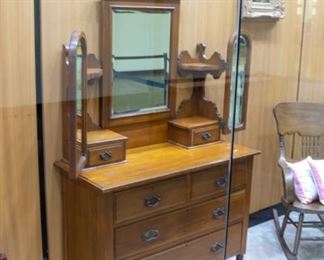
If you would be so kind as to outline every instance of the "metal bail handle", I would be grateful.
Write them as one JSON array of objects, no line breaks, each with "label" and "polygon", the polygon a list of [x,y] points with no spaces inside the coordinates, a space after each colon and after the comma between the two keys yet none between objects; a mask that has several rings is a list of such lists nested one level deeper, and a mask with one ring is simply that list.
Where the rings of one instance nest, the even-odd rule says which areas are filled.
[{"label": "metal bail handle", "polygon": [[222,241],[223,242],[219,242],[213,245],[212,244],[211,251],[215,253],[218,252],[224,248],[224,242]]},{"label": "metal bail handle", "polygon": [[222,188],[226,186],[227,182],[227,177],[222,176],[222,177],[217,178],[215,181],[215,186],[218,187]]},{"label": "metal bail handle", "polygon": [[204,132],[202,135],[202,139],[205,140],[207,140],[211,138],[212,137],[212,133],[210,132]]},{"label": "metal bail handle", "polygon": [[112,152],[108,151],[103,151],[105,152],[101,152],[99,155],[102,160],[107,161],[111,159],[112,157]]},{"label": "metal bail handle", "polygon": [[152,229],[148,230],[148,231],[144,233],[142,237],[145,242],[150,242],[156,240],[160,237],[160,230],[158,229]]},{"label": "metal bail handle", "polygon": [[212,212],[213,217],[216,219],[218,219],[224,215],[225,215],[225,208],[219,208],[215,210]]},{"label": "metal bail handle", "polygon": [[161,196],[157,194],[155,194],[149,197],[145,198],[145,206],[151,208],[157,207],[160,203],[161,201]]}]

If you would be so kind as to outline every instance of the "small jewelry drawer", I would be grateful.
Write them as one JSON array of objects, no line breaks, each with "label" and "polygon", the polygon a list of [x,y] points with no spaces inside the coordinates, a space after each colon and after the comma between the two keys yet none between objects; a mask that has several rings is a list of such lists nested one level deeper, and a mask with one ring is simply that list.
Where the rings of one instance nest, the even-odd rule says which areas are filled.
[{"label": "small jewelry drawer", "polygon": [[99,165],[112,163],[125,160],[125,149],[123,144],[121,143],[114,143],[116,144],[112,144],[100,147],[93,148],[89,148],[88,153],[89,157],[88,158],[88,166],[91,167]]},{"label": "small jewelry drawer", "polygon": [[122,222],[122,221],[149,214],[158,211],[173,207],[178,206],[185,203],[186,199],[186,181],[185,177],[179,177],[166,181],[162,181],[142,186],[124,191],[119,192],[115,193],[116,209],[116,222]]},{"label": "small jewelry drawer", "polygon": [[[194,199],[203,198],[201,197],[210,196],[219,193],[225,193],[228,181],[227,179],[228,169],[228,163],[223,165],[219,166],[205,170],[200,171],[191,175],[192,181],[191,198]],[[244,188],[247,183],[247,175],[248,171],[246,161],[236,161],[233,166],[232,187],[234,189],[240,188]]]},{"label": "small jewelry drawer", "polygon": [[220,140],[220,127],[218,121],[198,116],[193,117],[181,118],[172,120],[168,122],[168,139],[170,142],[178,144],[182,146],[189,147],[196,147],[194,146],[215,142]]},{"label": "small jewelry drawer", "polygon": [[[86,143],[87,151],[87,159],[88,159],[86,167],[93,167],[101,165],[114,163],[126,160],[126,143],[128,138],[119,134],[108,129],[102,129],[104,130],[88,131],[87,134],[87,145]],[[77,154],[80,154],[81,150],[81,133],[79,130],[77,133],[77,144],[76,146]]]},{"label": "small jewelry drawer", "polygon": [[214,125],[212,126],[205,127],[194,129],[193,130],[193,145],[199,145],[217,141],[220,139],[220,134],[219,127],[218,125]]}]

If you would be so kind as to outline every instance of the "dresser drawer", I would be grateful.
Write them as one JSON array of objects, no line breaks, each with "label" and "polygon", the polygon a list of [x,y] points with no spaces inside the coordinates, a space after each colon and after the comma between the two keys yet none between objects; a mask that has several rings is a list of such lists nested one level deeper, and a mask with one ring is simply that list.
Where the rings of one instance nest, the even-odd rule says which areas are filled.
[{"label": "dresser drawer", "polygon": [[[221,228],[224,226],[225,201],[225,197],[221,197],[204,203],[199,204],[193,207],[155,217],[116,229],[115,237],[116,245],[116,255],[118,259],[144,251],[171,242],[184,239],[188,236],[210,231],[218,227]],[[232,194],[230,214],[230,221],[232,222],[243,218],[243,214],[245,199],[245,192],[243,191]]]},{"label": "dresser drawer", "polygon": [[210,229],[219,227],[222,228],[224,224],[224,217],[225,197],[223,197],[194,207],[177,211],[172,213],[166,214],[143,221],[138,222],[121,228],[117,228],[115,233],[116,249],[116,254],[117,258],[121,258],[130,255],[165,244],[167,242],[173,242],[185,238],[186,236],[193,235],[198,232],[208,232]]},{"label": "dresser drawer", "polygon": [[89,157],[88,166],[91,167],[104,164],[112,163],[125,160],[125,148],[123,143],[113,143],[111,144],[99,147],[89,148],[88,151]]},{"label": "dresser drawer", "polygon": [[[196,199],[215,194],[222,193],[226,192],[227,176],[228,168],[228,164],[218,166],[192,174],[192,181],[191,198]],[[238,161],[234,163],[233,167],[232,188],[235,189],[241,187],[243,188],[247,183],[247,172],[248,174],[247,163],[244,161]]]},{"label": "dresser drawer", "polygon": [[193,145],[199,145],[217,141],[220,139],[220,133],[219,126],[217,125],[212,125],[214,126],[210,126],[201,128],[193,129]]},{"label": "dresser drawer", "polygon": [[[223,259],[225,234],[224,230],[222,230],[202,237],[175,247],[154,255],[144,258],[144,260],[169,260],[173,259],[180,260],[221,260]],[[229,236],[227,250],[227,257],[230,257],[234,255],[239,253],[241,249],[242,223],[238,223],[229,227]]]},{"label": "dresser drawer", "polygon": [[118,192],[115,194],[116,208],[116,222],[120,222],[126,220],[161,210],[177,206],[185,203],[186,199],[186,177],[180,177],[164,181],[158,182],[148,185],[143,186],[125,191]]}]

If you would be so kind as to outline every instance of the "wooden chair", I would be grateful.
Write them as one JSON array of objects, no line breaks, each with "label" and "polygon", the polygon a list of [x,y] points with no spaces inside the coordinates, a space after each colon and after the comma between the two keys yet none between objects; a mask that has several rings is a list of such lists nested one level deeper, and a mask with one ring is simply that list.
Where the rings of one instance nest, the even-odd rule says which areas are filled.
[{"label": "wooden chair", "polygon": [[[278,238],[285,254],[288,259],[297,259],[298,248],[301,240],[324,241],[324,237],[301,238],[302,228],[310,227],[313,228],[324,228],[324,220],[321,214],[324,214],[324,206],[317,201],[307,205],[303,204],[296,199],[294,191],[293,176],[287,165],[287,161],[293,161],[297,159],[305,158],[309,155],[316,159],[324,159],[323,146],[323,142],[321,138],[324,134],[324,103],[313,103],[287,102],[278,104],[274,107],[273,111],[277,124],[277,129],[279,136],[280,153],[279,164],[282,170],[282,174],[284,187],[284,194],[281,200],[285,207],[286,211],[281,227],[279,223],[277,210],[273,210],[274,220]],[[293,248],[291,250],[285,241],[284,234],[287,224],[291,224],[296,227],[296,234]],[[304,221],[304,214],[315,214],[319,217],[319,221]],[[299,217],[298,221],[293,221],[289,216],[292,211],[299,213]],[[290,139],[287,146],[287,138],[291,138]]]}]

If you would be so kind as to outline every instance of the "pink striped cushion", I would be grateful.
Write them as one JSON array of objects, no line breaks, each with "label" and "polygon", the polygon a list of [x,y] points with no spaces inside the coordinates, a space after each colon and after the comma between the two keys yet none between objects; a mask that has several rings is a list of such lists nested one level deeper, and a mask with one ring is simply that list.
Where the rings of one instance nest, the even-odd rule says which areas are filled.
[{"label": "pink striped cushion", "polygon": [[312,177],[312,173],[311,168],[308,162],[308,158],[301,161],[294,163],[287,163],[293,174],[294,180],[295,194],[300,201],[305,204],[309,204],[318,199],[318,195],[316,187]]},{"label": "pink striped cushion", "polygon": [[324,204],[324,160],[313,160],[313,159],[309,157],[307,160],[312,170],[312,174],[317,190],[319,197],[320,202],[323,204]]}]

